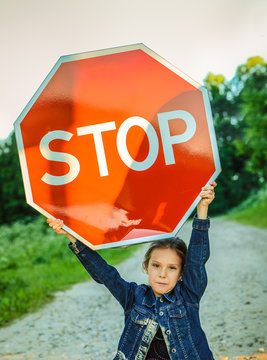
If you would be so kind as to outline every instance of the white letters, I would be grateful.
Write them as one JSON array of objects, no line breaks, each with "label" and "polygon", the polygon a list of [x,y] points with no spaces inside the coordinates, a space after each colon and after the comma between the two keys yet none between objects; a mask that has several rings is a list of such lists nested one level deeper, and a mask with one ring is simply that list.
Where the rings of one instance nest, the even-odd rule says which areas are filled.
[{"label": "white letters", "polygon": [[100,174],[100,176],[106,176],[109,174],[108,171],[105,153],[102,136],[102,132],[116,129],[116,127],[115,122],[107,122],[109,123],[104,123],[87,126],[77,128],[77,130],[78,136],[82,135],[93,134],[95,145],[98,162]]},{"label": "white letters", "polygon": [[[121,125],[117,133],[117,150],[122,161],[131,169],[137,171],[144,171],[148,169],[153,165],[157,158],[159,150],[159,143],[157,134],[154,128],[150,122],[143,118],[138,116],[134,116],[125,120]],[[173,145],[186,142],[193,137],[196,131],[196,122],[193,116],[189,112],[182,110],[176,110],[158,114],[158,121],[166,165],[175,164]],[[63,185],[72,181],[78,176],[80,169],[80,165],[78,159],[74,156],[67,153],[51,151],[49,147],[50,142],[56,139],[59,139],[68,141],[72,138],[73,134],[69,132],[60,130],[48,132],[41,140],[40,145],[40,151],[44,158],[51,161],[66,162],[70,168],[68,173],[60,176],[55,176],[47,173],[40,179],[50,185]],[[109,174],[103,141],[102,132],[116,129],[116,123],[114,121],[110,122],[80,127],[76,128],[78,136],[93,134],[95,148],[99,168],[100,176],[108,176]],[[128,132],[134,126],[138,126],[142,128],[146,134],[149,142],[149,150],[146,158],[142,161],[137,161],[133,159],[128,150],[126,141]],[[169,120],[175,119],[183,120],[186,124],[186,129],[183,134],[173,135],[170,134]]]},{"label": "white letters", "polygon": [[80,169],[80,165],[78,160],[73,155],[61,152],[55,152],[50,150],[49,145],[52,140],[59,139],[69,141],[73,135],[72,133],[66,131],[56,130],[57,131],[52,131],[48,133],[41,139],[40,146],[40,151],[44,158],[51,161],[55,161],[68,163],[69,167],[70,167],[69,172],[65,175],[59,176],[55,176],[47,173],[40,179],[50,185],[63,185],[68,183],[72,181],[76,178],[79,173]]},{"label": "white letters", "polygon": [[[117,138],[117,146],[119,154],[123,162],[130,168],[137,171],[142,171],[146,170],[152,166],[156,159],[158,154],[159,148],[159,144],[156,132],[152,125],[148,121],[141,117],[133,116],[135,117],[131,117],[124,121],[118,131]],[[135,161],[130,155],[127,148],[126,139],[127,134],[129,130],[133,126],[139,126],[145,131],[149,141],[149,152],[145,160],[141,162]]]},{"label": "white letters", "polygon": [[[172,111],[158,114],[158,118],[161,135],[166,165],[175,164],[173,149],[172,145],[185,142],[192,138],[196,130],[196,123],[194,118],[189,112],[182,110],[175,110],[177,111]],[[186,130],[183,134],[175,135],[171,136],[168,121],[175,119],[180,119],[184,120],[187,126]]]}]

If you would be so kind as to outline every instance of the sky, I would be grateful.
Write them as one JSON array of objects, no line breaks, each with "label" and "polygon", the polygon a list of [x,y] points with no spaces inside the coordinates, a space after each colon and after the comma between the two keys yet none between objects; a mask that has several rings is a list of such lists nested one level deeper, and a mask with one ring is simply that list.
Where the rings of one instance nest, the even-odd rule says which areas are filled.
[{"label": "sky", "polygon": [[233,77],[237,66],[246,62],[249,57],[258,55],[267,60],[267,0],[136,0],[132,1],[126,0],[0,0],[0,42],[1,46],[0,71],[0,139],[6,138],[13,129],[13,124],[60,56],[130,44],[143,43],[196,81],[202,83],[208,72],[222,74],[229,80]]}]

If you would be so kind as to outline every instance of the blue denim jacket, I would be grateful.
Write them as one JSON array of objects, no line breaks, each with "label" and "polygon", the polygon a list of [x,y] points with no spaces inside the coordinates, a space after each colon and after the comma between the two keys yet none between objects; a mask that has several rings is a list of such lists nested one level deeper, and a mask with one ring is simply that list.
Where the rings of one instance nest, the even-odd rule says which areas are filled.
[{"label": "blue denim jacket", "polygon": [[171,360],[215,360],[209,348],[206,337],[201,327],[199,316],[199,303],[207,284],[207,278],[205,268],[205,264],[209,257],[209,240],[208,235],[209,219],[202,220],[195,217],[193,221],[193,228],[187,254],[187,258],[182,281],[179,281],[172,291],[156,298],[150,286],[143,284],[139,285],[123,280],[115,268],[107,264],[98,253],[90,249],[78,240],[69,246],[95,281],[105,285],[123,307],[125,316],[125,325],[120,339],[116,356],[113,360],[144,360],[152,340],[160,325]]}]

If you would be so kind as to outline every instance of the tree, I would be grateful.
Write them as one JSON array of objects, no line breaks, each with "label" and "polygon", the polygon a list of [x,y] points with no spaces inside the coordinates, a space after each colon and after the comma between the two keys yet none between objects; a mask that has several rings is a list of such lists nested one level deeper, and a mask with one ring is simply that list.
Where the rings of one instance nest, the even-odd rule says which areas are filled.
[{"label": "tree", "polygon": [[10,223],[18,219],[24,219],[29,216],[31,217],[37,213],[25,202],[25,196],[17,150],[14,132],[0,145],[0,166],[1,170],[0,175],[0,200],[1,204],[0,211],[0,224]]},{"label": "tree", "polygon": [[220,185],[216,190],[216,201],[211,208],[211,213],[224,213],[244,200],[249,194],[252,189],[259,187],[259,180],[256,174],[251,175],[245,167],[246,157],[237,153],[235,144],[235,140],[241,138],[243,123],[242,115],[239,111],[239,98],[235,95],[238,93],[236,84],[232,81],[228,82],[222,74],[217,75],[209,73],[204,81],[205,85],[209,91],[213,115],[218,147],[222,166],[222,171],[218,180]]},{"label": "tree", "polygon": [[241,89],[240,93],[238,95],[239,108],[242,115],[243,126],[241,134],[235,141],[235,145],[239,154],[246,157],[246,162],[245,166],[248,171],[254,174],[258,174],[263,182],[267,180],[267,142],[266,138],[267,130],[267,65],[261,57],[253,57],[248,59],[247,63],[238,67],[236,74],[236,81]]}]

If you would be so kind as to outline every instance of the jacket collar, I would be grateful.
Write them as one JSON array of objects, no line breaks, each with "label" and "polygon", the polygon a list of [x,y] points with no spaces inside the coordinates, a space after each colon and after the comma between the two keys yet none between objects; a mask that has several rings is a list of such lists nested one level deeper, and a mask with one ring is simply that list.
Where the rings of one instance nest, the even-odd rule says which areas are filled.
[{"label": "jacket collar", "polygon": [[[156,298],[151,287],[152,286],[147,286],[142,302],[143,305],[150,307],[154,306],[156,303]],[[179,281],[173,290],[172,290],[168,293],[162,295],[162,297],[166,299],[167,301],[173,303],[180,299],[179,293],[180,295],[180,286]]]}]

